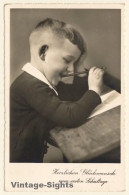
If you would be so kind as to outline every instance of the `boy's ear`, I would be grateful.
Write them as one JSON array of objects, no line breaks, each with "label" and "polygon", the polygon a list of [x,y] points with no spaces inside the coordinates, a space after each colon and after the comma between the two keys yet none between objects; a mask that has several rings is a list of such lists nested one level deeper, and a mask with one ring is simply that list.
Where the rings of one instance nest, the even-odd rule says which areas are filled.
[{"label": "boy's ear", "polygon": [[44,45],[40,48],[39,52],[39,56],[41,59],[41,60],[45,61],[45,58],[46,52],[48,49],[48,45]]}]

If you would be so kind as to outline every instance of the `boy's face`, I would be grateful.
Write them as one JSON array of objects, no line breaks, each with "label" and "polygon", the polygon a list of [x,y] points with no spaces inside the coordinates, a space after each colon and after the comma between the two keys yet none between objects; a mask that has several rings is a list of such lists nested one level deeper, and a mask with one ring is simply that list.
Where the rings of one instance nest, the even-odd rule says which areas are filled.
[{"label": "boy's face", "polygon": [[46,52],[45,57],[45,62],[43,65],[43,70],[46,77],[52,85],[56,86],[61,79],[61,74],[64,73],[70,72],[74,72],[74,64],[81,54],[81,52],[76,45],[72,44],[68,39],[59,39],[57,40],[53,40],[53,43],[51,44]]}]

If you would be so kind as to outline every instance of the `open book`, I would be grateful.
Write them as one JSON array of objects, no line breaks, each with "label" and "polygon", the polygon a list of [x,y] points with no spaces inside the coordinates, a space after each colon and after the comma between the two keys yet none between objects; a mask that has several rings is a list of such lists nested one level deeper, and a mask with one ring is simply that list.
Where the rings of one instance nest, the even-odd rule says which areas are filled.
[{"label": "open book", "polygon": [[[90,118],[92,119],[86,121],[84,124],[78,127],[74,128],[57,127],[52,130],[51,130],[50,134],[55,140],[57,144],[61,149],[65,156],[68,160],[68,162],[84,162],[107,152],[114,149],[115,148],[120,145],[120,112],[121,96],[119,93],[114,90],[111,91],[101,96],[102,102],[102,103],[95,108],[89,118]],[[93,116],[97,116],[93,118],[91,118]],[[103,113],[102,115],[100,114]]]},{"label": "open book", "polygon": [[100,114],[111,109],[120,105],[121,105],[121,94],[114,90],[111,91],[101,96],[102,103],[95,108],[89,117],[90,118],[92,117]]}]

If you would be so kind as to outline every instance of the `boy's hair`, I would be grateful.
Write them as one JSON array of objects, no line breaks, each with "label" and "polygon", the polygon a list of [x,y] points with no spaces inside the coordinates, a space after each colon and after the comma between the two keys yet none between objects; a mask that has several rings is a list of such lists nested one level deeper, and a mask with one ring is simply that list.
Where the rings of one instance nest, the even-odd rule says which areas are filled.
[{"label": "boy's hair", "polygon": [[79,48],[81,52],[81,57],[84,53],[86,56],[87,52],[86,45],[84,40],[81,34],[75,29],[70,25],[58,20],[50,18],[48,18],[44,20],[39,23],[38,24],[35,28],[33,32],[31,33],[39,31],[44,31],[49,29],[50,30],[56,35],[60,38],[64,38],[68,39],[68,40]]}]

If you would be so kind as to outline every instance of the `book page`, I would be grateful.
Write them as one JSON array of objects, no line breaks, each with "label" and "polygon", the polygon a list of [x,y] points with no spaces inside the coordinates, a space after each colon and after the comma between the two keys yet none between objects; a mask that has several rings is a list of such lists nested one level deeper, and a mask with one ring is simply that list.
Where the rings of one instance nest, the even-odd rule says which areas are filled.
[{"label": "book page", "polygon": [[111,91],[101,96],[102,103],[95,108],[89,117],[90,118],[100,114],[109,110],[120,105],[121,105],[121,94],[114,90]]}]

